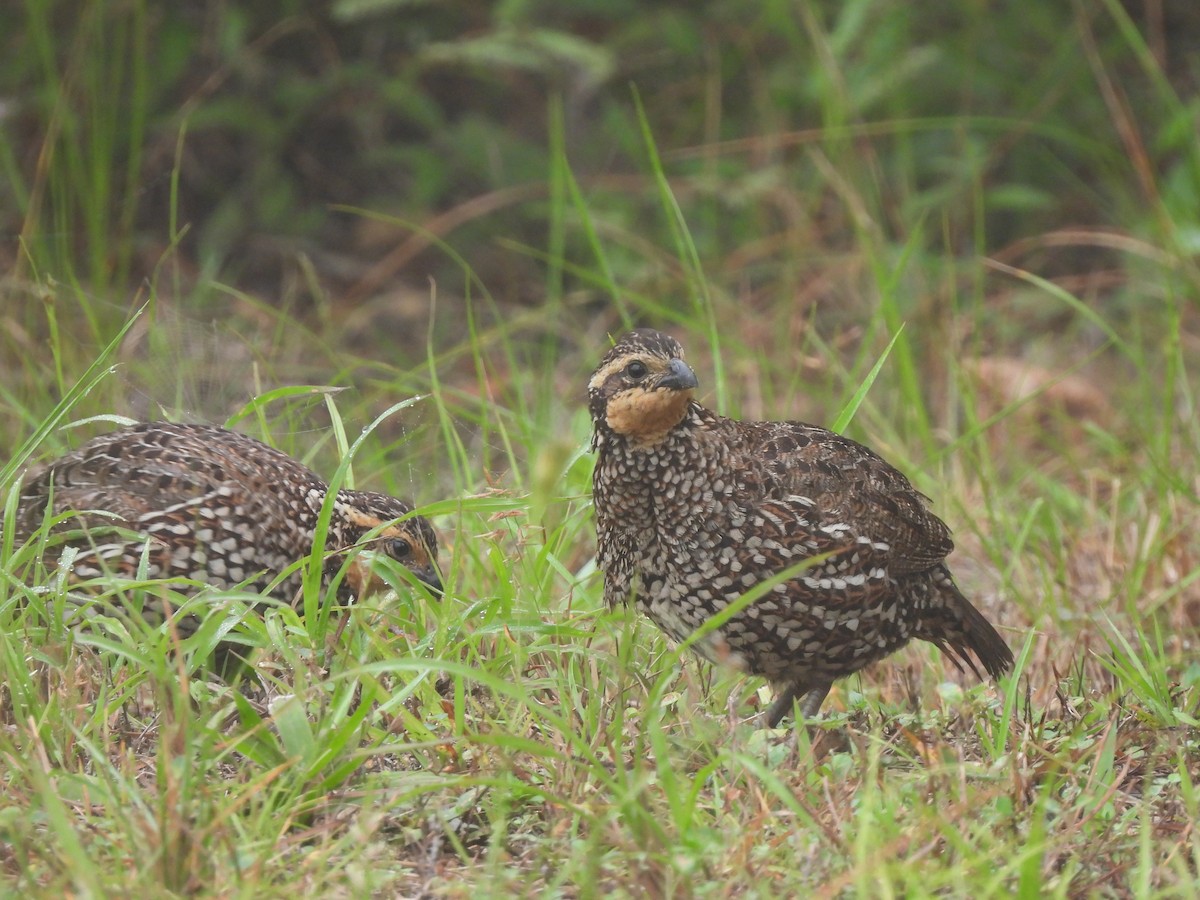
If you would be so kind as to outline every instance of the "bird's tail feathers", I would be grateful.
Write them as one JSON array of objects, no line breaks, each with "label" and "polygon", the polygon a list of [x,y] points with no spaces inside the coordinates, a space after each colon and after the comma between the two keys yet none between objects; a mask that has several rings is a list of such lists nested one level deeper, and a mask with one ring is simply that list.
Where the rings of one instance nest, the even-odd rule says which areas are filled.
[{"label": "bird's tail feathers", "polygon": [[998,679],[1011,669],[1014,663],[1014,656],[1004,639],[980,612],[970,603],[953,582],[948,572],[939,572],[936,585],[943,602],[930,611],[929,623],[914,635],[931,642],[946,654],[960,671],[968,668],[983,681],[984,676],[979,665],[992,677]]}]

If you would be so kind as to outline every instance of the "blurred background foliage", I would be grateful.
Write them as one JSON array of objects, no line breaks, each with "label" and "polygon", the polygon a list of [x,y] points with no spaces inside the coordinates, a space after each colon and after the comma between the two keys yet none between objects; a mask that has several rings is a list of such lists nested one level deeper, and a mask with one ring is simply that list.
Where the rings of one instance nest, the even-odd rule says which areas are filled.
[{"label": "blurred background foliage", "polygon": [[[1084,351],[1109,342],[1104,328],[979,261],[1031,271],[1103,310],[1103,319],[1119,331],[1198,292],[1200,152],[1197,147],[1200,6],[1180,0],[1089,0],[1019,7],[985,0],[912,4],[895,0],[766,0],[760,2],[376,0],[169,3],[32,1],[0,10],[0,254],[10,334],[39,335],[48,327],[37,297],[49,280],[88,294],[81,313],[57,323],[87,346],[99,346],[142,299],[250,333],[306,326],[329,348],[416,366],[431,345],[451,347],[464,332],[498,324],[586,350],[633,320],[685,325],[709,317],[759,355],[820,368],[832,349],[857,360],[865,325],[886,305],[889,331],[904,321],[928,372],[944,351],[1033,353],[1038,336],[1070,329]],[[658,165],[689,234],[664,213]],[[1126,290],[1139,266],[1155,273]]]},{"label": "blurred background foliage", "polygon": [[[1191,251],[1200,248],[1196,228],[1164,234],[1164,219],[1192,218],[1200,203],[1195,90],[1200,74],[1200,7],[1188,2],[1075,2],[1017,7],[983,0],[912,5],[898,0],[710,2],[400,0],[156,3],[34,1],[0,11],[2,118],[0,213],[5,271],[76,272],[95,292],[129,293],[170,254],[183,270],[305,306],[314,291],[360,298],[395,278],[424,290],[429,275],[452,286],[462,273],[440,253],[413,249],[401,264],[365,275],[399,240],[397,229],[339,208],[365,208],[448,235],[499,300],[538,303],[547,285],[537,260],[497,245],[496,236],[544,250],[556,121],[570,166],[603,225],[654,242],[656,199],[645,178],[645,148],[632,107],[635,88],[705,261],[751,233],[763,243],[736,267],[751,282],[765,270],[804,262],[770,244],[798,227],[820,236],[808,254],[843,246],[870,228],[875,240],[905,245],[920,227],[920,244],[942,250],[991,253],[1056,228],[1136,223],[1143,237]],[[562,257],[587,260],[581,237],[568,227]],[[638,283],[648,275],[633,262],[617,276]]]}]

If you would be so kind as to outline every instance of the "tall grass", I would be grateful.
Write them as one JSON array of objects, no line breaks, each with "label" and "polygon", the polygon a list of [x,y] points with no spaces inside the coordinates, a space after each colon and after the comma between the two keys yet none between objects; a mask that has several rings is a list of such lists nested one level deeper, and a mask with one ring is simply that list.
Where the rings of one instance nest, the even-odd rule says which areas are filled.
[{"label": "tall grass", "polygon": [[[1,430],[12,450],[0,475],[5,522],[13,521],[20,473],[31,461],[79,441],[139,392],[139,413],[214,418],[255,433],[338,482],[411,496],[442,534],[446,595],[434,599],[398,571],[382,572],[395,591],[338,611],[310,577],[303,608],[253,612],[246,596],[174,596],[205,623],[188,637],[128,615],[148,585],[112,585],[85,602],[48,560],[26,578],[38,549],[0,531],[0,878],[14,895],[335,895],[1188,896],[1197,888],[1196,579],[1195,270],[1188,254],[1196,209],[1179,201],[1195,164],[1194,149],[1135,172],[1127,148],[1169,146],[1190,111],[1119,4],[1076,5],[1074,30],[1039,57],[1016,23],[989,39],[970,21],[946,45],[924,42],[884,4],[776,4],[736,16],[744,42],[671,91],[644,82],[605,111],[613,142],[629,152],[637,188],[580,166],[570,92],[548,101],[546,191],[518,214],[548,223],[542,242],[493,218],[488,241],[424,229],[440,278],[420,285],[421,327],[393,326],[389,306],[364,331],[319,276],[283,299],[180,274],[191,260],[177,222],[133,313],[120,295],[135,230],[122,203],[148,121],[145,63],[122,55],[146,39],[149,10],[135,3],[118,23],[94,11],[78,24],[71,47],[111,47],[80,59],[69,85],[56,70],[52,5],[30,5],[45,88],[80,120],[46,138],[54,163],[24,184],[3,138],[0,165],[24,203],[23,264],[5,286]],[[665,327],[686,343],[708,404],[743,417],[804,418],[842,427],[902,466],[956,530],[955,573],[1018,653],[1017,672],[996,688],[959,678],[933,648],[915,645],[837,686],[814,728],[756,731],[750,717],[769,700],[760,682],[707,666],[668,644],[631,609],[605,609],[595,563],[584,381],[609,340],[634,323]],[[1158,105],[1143,118],[1125,117],[1119,93],[1051,118],[1051,94],[1126,81],[1130,61],[1149,76]],[[517,302],[471,263],[500,242],[504,255],[544,272],[544,304]],[[254,672],[232,687],[202,663],[221,639],[245,646]],[[525,46],[499,27],[439,52],[492,60]],[[420,220],[353,202],[336,211],[356,222],[417,233]],[[1086,194],[1109,212],[1104,228],[1070,230],[1062,207]],[[224,320],[202,355],[171,337],[216,310]],[[995,42],[1025,62],[1025,81],[988,69]],[[124,120],[101,101],[116,81],[138,113]],[[1013,108],[1003,117],[982,102],[1007,84]],[[172,185],[187,174],[188,153],[172,152]],[[1144,212],[1147,170],[1162,201]],[[980,92],[950,106],[956,85]],[[665,30],[670,9],[645,14]],[[66,231],[87,250],[68,253]]]}]

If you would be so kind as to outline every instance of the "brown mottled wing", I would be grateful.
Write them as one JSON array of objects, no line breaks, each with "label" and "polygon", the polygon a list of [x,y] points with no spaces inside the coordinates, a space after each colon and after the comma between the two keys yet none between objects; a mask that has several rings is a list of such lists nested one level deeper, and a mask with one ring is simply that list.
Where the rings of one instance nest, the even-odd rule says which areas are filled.
[{"label": "brown mottled wing", "polygon": [[893,576],[924,571],[941,562],[954,548],[947,526],[927,508],[927,499],[914,488],[905,476],[872,451],[855,441],[819,427],[797,422],[740,422],[737,432],[749,457],[760,460],[767,473],[768,483],[762,487],[768,497],[802,496],[813,500],[813,514],[819,515],[821,525],[846,524],[854,534],[891,545],[886,554],[888,570]]},{"label": "brown mottled wing", "polygon": [[[40,527],[52,498],[51,515],[77,509],[81,514],[62,524],[61,529],[85,528],[90,537],[69,541],[87,552],[76,567],[77,574],[88,575],[98,570],[89,560],[99,556],[105,569],[130,575],[137,568],[146,536],[150,536],[149,575],[186,574],[218,584],[239,582],[266,566],[255,558],[263,544],[231,530],[235,517],[204,515],[215,509],[245,509],[261,501],[264,476],[246,461],[239,437],[225,432],[220,442],[201,426],[160,426],[155,430],[139,427],[100,436],[69,455],[29,471],[22,490],[19,532],[25,537]],[[207,557],[228,538],[235,538],[241,556],[227,578],[216,577],[202,556],[178,558],[200,529],[206,529]],[[255,510],[241,522],[262,522],[264,510]],[[141,537],[121,536],[115,529],[139,532]],[[221,490],[220,502],[213,501]]]},{"label": "brown mottled wing", "polygon": [[[190,453],[186,445],[160,443],[162,436],[137,429],[116,432],[98,437],[72,453],[31,470],[25,477],[21,501],[23,530],[32,531],[38,527],[52,495],[54,514],[70,510],[101,510],[121,517],[130,526],[143,516],[166,505],[206,496],[229,477],[219,467]],[[214,441],[204,446],[204,456],[221,455],[221,447]]]},{"label": "brown mottled wing", "polygon": [[107,456],[85,453],[86,447],[77,454],[33,469],[26,474],[22,489],[18,522],[21,534],[26,535],[40,527],[53,496],[53,507],[48,511],[53,515],[69,509],[89,510],[94,509],[105,510],[118,516],[127,523],[133,521],[148,508],[143,498],[129,494],[113,473],[113,460]]}]

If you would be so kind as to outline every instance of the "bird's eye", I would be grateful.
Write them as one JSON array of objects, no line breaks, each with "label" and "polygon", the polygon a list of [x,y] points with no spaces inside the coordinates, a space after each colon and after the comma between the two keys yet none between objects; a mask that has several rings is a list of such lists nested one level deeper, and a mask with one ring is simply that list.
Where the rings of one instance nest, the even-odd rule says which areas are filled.
[{"label": "bird's eye", "polygon": [[627,365],[625,369],[625,374],[631,379],[635,381],[640,380],[648,374],[648,368],[645,363],[640,360],[634,360]]},{"label": "bird's eye", "polygon": [[396,538],[391,541],[390,548],[390,555],[397,560],[404,560],[411,556],[412,552],[412,547],[409,541],[403,538]]}]

